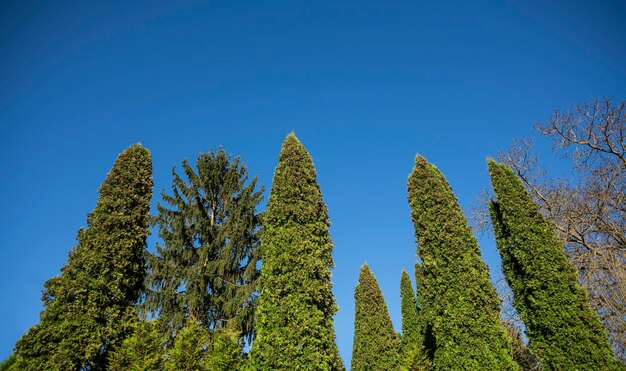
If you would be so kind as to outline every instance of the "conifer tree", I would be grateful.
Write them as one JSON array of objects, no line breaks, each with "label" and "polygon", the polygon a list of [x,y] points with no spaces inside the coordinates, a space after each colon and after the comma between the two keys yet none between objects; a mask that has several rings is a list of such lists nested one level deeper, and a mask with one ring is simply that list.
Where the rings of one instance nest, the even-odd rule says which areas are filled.
[{"label": "conifer tree", "polygon": [[408,196],[418,247],[418,254],[422,262],[418,291],[422,297],[422,307],[426,314],[427,324],[426,335],[434,345],[433,366],[439,370],[466,369],[486,369],[497,370],[518,369],[510,354],[510,340],[500,322],[499,313],[500,303],[495,290],[490,281],[488,268],[482,260],[478,244],[447,181],[436,167],[417,154],[414,168],[408,179]]},{"label": "conifer tree", "polygon": [[173,169],[172,195],[162,192],[163,204],[157,204],[158,214],[156,222],[163,245],[157,244],[156,253],[148,256],[149,273],[147,282],[148,288],[145,307],[150,314],[159,316],[160,322],[165,325],[164,332],[173,334],[188,321],[198,322],[207,329],[228,327],[251,339],[253,334],[253,313],[255,306],[255,291],[259,273],[256,264],[258,260],[258,232],[261,223],[255,209],[263,197],[261,191],[256,189],[257,177],[248,182],[247,166],[241,164],[239,158],[231,159],[222,148],[216,152],[201,153],[197,159],[195,169],[185,159],[182,164],[185,180]]},{"label": "conifer tree", "polygon": [[259,302],[255,320],[256,326],[256,337],[251,350],[251,369],[295,370],[299,369],[316,370],[339,370],[343,369],[336,345],[333,318],[337,308],[332,292],[331,269],[334,265],[332,256],[333,244],[328,230],[330,224],[326,206],[323,202],[312,158],[293,133],[288,135],[283,143],[273,181],[268,204],[263,219],[263,228],[261,237],[262,255]]},{"label": "conifer tree", "polygon": [[194,321],[190,321],[183,326],[177,333],[174,339],[173,345],[165,355],[164,370],[169,371],[187,370],[192,371],[229,371],[241,369],[243,362],[243,354],[236,334],[227,329],[222,328],[213,330],[206,329],[201,323]]},{"label": "conifer tree", "polygon": [[124,340],[121,345],[111,352],[109,359],[108,369],[114,371],[136,370],[147,371],[158,371],[163,370],[163,357],[165,353],[164,342],[164,337],[160,332],[156,320],[138,321],[133,328],[133,333]]},{"label": "conifer tree", "polygon": [[492,222],[498,247],[502,258],[502,266],[505,277],[514,294],[514,305],[524,322],[531,349],[539,358],[544,369],[553,370],[587,369],[592,370],[608,370],[616,367],[606,333],[597,315],[588,304],[586,292],[578,282],[575,270],[569,261],[549,222],[539,213],[537,205],[513,171],[508,166],[489,160],[488,166],[496,198],[490,205]]},{"label": "conifer tree", "polygon": [[409,370],[423,370],[428,368],[428,360],[425,353],[422,327],[420,317],[420,309],[417,302],[417,298],[415,293],[409,276],[407,272],[402,270],[400,286],[401,300],[402,326],[402,368]]},{"label": "conifer tree", "polygon": [[99,190],[99,197],[96,207],[87,217],[87,228],[79,231],[77,239],[79,243],[70,251],[67,264],[61,269],[61,274],[47,281],[43,295],[44,310],[41,314],[40,323],[32,328],[16,343],[16,351],[22,361],[21,369],[52,370],[102,369],[106,364],[108,352],[118,346],[125,337],[136,318],[133,306],[138,299],[145,276],[144,255],[149,224],[150,199],[152,192],[152,165],[149,151],[137,143],[120,154]]},{"label": "conifer tree", "polygon": [[351,371],[369,370],[397,370],[400,363],[400,339],[393,327],[384,297],[376,279],[366,263],[361,268],[357,285],[354,292],[355,304],[355,325]]}]

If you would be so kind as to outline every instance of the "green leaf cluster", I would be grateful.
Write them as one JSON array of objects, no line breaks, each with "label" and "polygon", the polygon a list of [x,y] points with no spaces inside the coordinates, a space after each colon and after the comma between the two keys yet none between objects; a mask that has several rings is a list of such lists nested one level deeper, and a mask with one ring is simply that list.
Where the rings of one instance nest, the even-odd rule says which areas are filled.
[{"label": "green leaf cluster", "polygon": [[133,328],[133,332],[123,341],[121,345],[110,353],[108,369],[115,371],[133,370],[150,371],[154,371],[163,370],[164,338],[159,331],[156,321],[138,321]]},{"label": "green leaf cluster", "polygon": [[243,365],[243,354],[241,351],[241,347],[238,342],[238,334],[230,330],[220,329],[213,331],[207,329],[198,322],[189,322],[176,334],[172,348],[165,354],[164,370],[169,371],[176,371],[180,370],[191,371],[218,371],[239,370]]},{"label": "green leaf cluster", "polygon": [[510,356],[510,340],[500,322],[499,313],[500,302],[490,281],[488,268],[482,260],[478,244],[447,181],[438,169],[417,154],[414,168],[408,179],[408,198],[418,246],[418,255],[422,262],[419,271],[417,284],[420,295],[425,324],[425,342],[432,355],[433,367],[438,370],[484,370],[513,370],[519,368]]},{"label": "green leaf cluster", "polygon": [[397,370],[400,364],[400,339],[393,326],[384,297],[377,281],[366,263],[361,268],[357,285],[354,292],[355,304],[355,326],[351,370],[355,371],[368,370]]},{"label": "green leaf cluster", "polygon": [[514,294],[514,305],[526,326],[526,333],[530,341],[530,347],[540,360],[543,368],[547,370],[608,370],[616,368],[607,335],[597,315],[589,305],[586,291],[578,282],[575,270],[565,255],[564,249],[554,233],[551,225],[539,212],[536,204],[521,181],[509,167],[490,160],[488,166],[496,199],[490,203],[491,217],[498,248],[502,258],[502,266],[505,277]]},{"label": "green leaf cluster", "polygon": [[334,265],[332,256],[333,244],[328,230],[330,225],[327,210],[318,184],[312,158],[294,134],[289,134],[283,143],[273,181],[268,204],[263,219],[263,230],[261,238],[262,258],[259,301],[255,319],[256,327],[256,337],[251,350],[251,368],[262,370],[342,370],[343,366],[336,347],[333,317],[338,310],[332,293],[331,270]]},{"label": "green leaf cluster", "polygon": [[16,352],[21,360],[20,368],[44,370],[73,370],[81,368],[100,369],[106,366],[109,351],[119,345],[129,332],[136,317],[133,306],[139,297],[145,276],[144,253],[149,224],[150,199],[152,194],[152,171],[151,156],[148,150],[138,144],[130,147],[120,154],[99,190],[99,196],[96,207],[87,217],[87,228],[79,231],[77,239],[78,243],[70,252],[67,264],[61,269],[61,274],[47,281],[43,294],[44,310],[41,314],[40,323],[29,330],[16,344]]}]

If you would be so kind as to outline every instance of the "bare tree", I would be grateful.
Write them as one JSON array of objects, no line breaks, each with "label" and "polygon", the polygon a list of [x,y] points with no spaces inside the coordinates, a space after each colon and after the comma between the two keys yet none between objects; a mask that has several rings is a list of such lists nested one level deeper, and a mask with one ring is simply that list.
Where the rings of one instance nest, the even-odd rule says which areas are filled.
[{"label": "bare tree", "polygon": [[[567,112],[556,111],[545,123],[539,123],[536,127],[539,132],[553,140],[553,152],[572,162],[572,170],[568,177],[551,177],[539,165],[539,158],[533,153],[533,141],[529,139],[515,140],[509,151],[498,153],[497,159],[510,165],[525,184],[538,203],[541,211],[553,223],[555,231],[563,241],[567,254],[578,271],[581,282],[588,290],[591,304],[600,316],[607,330],[617,359],[626,362],[626,102],[615,104],[609,97],[582,104]],[[474,224],[480,228],[488,221],[484,209],[474,208]]]}]

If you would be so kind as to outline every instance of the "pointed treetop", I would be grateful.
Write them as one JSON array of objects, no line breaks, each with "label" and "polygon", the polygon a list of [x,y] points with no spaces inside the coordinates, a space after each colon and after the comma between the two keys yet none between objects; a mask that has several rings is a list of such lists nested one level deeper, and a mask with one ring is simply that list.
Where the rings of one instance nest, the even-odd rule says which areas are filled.
[{"label": "pointed treetop", "polygon": [[296,159],[304,160],[312,163],[312,159],[310,155],[304,146],[301,142],[296,136],[294,132],[290,132],[283,141],[279,157],[279,162],[284,160],[288,158],[292,158],[291,164]]},{"label": "pointed treetop", "polygon": [[399,362],[399,356],[400,340],[393,327],[383,294],[375,277],[367,264],[362,264],[357,285],[354,292],[355,304],[355,329],[353,347],[352,365],[351,369],[356,371],[363,370],[396,370]]}]

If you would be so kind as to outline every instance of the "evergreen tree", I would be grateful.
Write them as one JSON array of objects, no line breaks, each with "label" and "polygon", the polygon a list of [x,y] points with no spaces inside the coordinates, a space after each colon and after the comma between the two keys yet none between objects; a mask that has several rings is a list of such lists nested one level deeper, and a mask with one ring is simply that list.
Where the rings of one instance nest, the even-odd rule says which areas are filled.
[{"label": "evergreen tree", "polygon": [[521,182],[509,167],[490,160],[488,166],[496,198],[490,205],[492,221],[505,277],[514,294],[514,305],[524,322],[531,349],[539,358],[544,369],[564,370],[574,369],[607,370],[616,367],[606,333],[596,313],[590,308],[585,290],[579,285],[575,271],[550,225],[539,212],[536,204]]},{"label": "evergreen tree", "polygon": [[156,371],[163,370],[163,357],[165,352],[164,343],[164,339],[158,328],[157,321],[154,320],[150,321],[138,321],[134,327],[133,333],[124,340],[121,345],[114,350],[110,356],[108,368],[113,371],[123,371],[127,370]]},{"label": "evergreen tree", "polygon": [[259,273],[256,266],[258,259],[258,231],[260,223],[256,208],[262,198],[262,192],[256,189],[256,177],[246,185],[248,174],[245,165],[240,164],[239,158],[232,159],[221,149],[216,152],[201,153],[196,162],[196,171],[185,159],[182,164],[185,180],[173,169],[172,195],[161,192],[165,205],[157,204],[158,214],[156,222],[163,245],[157,245],[156,253],[148,256],[149,267],[147,300],[144,307],[153,315],[158,315],[166,333],[172,334],[189,319],[193,322],[199,321],[206,329],[230,327],[239,331],[250,340],[253,334],[253,313],[255,306],[254,294]]},{"label": "evergreen tree", "polygon": [[403,270],[402,272],[400,285],[401,301],[402,325],[402,368],[409,370],[423,370],[428,368],[428,360],[425,352],[423,334],[421,326],[420,311],[410,278],[407,272]]},{"label": "evergreen tree", "polygon": [[70,252],[67,264],[61,269],[61,274],[47,281],[43,295],[44,310],[39,324],[30,329],[16,344],[16,351],[23,362],[22,369],[45,370],[75,370],[80,368],[101,369],[106,366],[107,353],[122,342],[136,318],[133,306],[138,299],[145,276],[144,254],[149,224],[150,200],[152,192],[152,172],[151,157],[148,150],[138,144],[130,147],[120,154],[99,190],[99,197],[96,207],[87,217],[87,228],[79,231],[77,239],[78,243]]},{"label": "evergreen tree", "polygon": [[323,201],[311,156],[292,132],[285,140],[280,153],[267,208],[264,214],[261,240],[262,256],[259,303],[256,315],[256,337],[251,350],[251,369],[294,370],[298,369],[337,370],[343,369],[336,345],[333,324],[333,317],[337,310],[332,292],[331,271],[334,265],[332,255],[333,244],[328,230],[330,224],[327,213],[327,208]]},{"label": "evergreen tree", "polygon": [[518,369],[510,354],[510,340],[500,322],[499,313],[500,303],[495,290],[490,281],[488,268],[482,260],[478,244],[447,181],[436,167],[417,154],[414,168],[408,179],[408,196],[418,247],[418,254],[422,262],[418,291],[422,297],[421,303],[427,319],[426,342],[434,343],[433,366],[439,370],[466,369],[488,369],[495,370]]},{"label": "evergreen tree", "polygon": [[351,370],[355,371],[368,370],[378,370],[385,371],[398,369],[400,362],[400,340],[393,327],[384,297],[380,289],[377,280],[366,263],[361,268],[358,283],[355,289],[355,326]]},{"label": "evergreen tree", "polygon": [[190,321],[183,326],[176,334],[172,348],[169,349],[165,357],[164,369],[168,371],[177,371],[181,370],[198,371],[228,371],[237,370],[241,368],[243,364],[243,354],[237,338],[239,335],[226,329],[208,330],[201,323],[194,321]]}]

